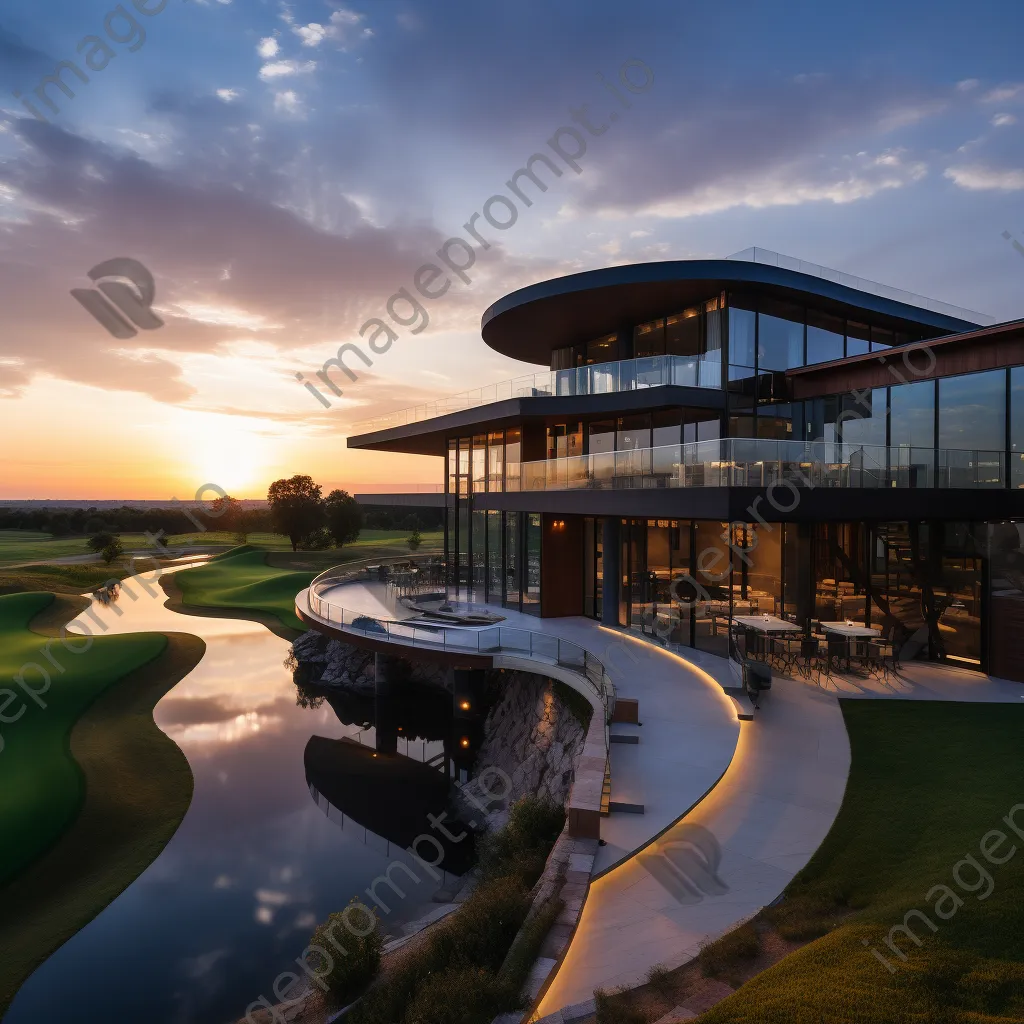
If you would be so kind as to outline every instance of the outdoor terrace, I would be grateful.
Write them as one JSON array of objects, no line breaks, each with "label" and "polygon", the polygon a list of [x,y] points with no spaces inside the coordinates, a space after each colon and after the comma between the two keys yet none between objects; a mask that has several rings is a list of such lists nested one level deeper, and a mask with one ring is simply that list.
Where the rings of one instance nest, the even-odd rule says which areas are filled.
[{"label": "outdoor terrace", "polygon": [[[725,487],[766,487],[781,481],[808,488],[908,489],[955,488],[978,489],[1006,488],[1008,483],[1005,451],[996,451],[870,446],[830,442],[806,442],[737,438],[722,439],[535,461],[522,464],[519,488],[523,491]],[[1014,453],[1010,465],[1012,487],[1024,484],[1024,455]]]},{"label": "outdoor terrace", "polygon": [[569,397],[626,392],[668,385],[720,389],[722,369],[720,359],[695,356],[662,355],[586,365],[570,369],[544,371],[515,378],[353,424],[352,433],[358,435],[429,420],[441,416],[515,398]]}]

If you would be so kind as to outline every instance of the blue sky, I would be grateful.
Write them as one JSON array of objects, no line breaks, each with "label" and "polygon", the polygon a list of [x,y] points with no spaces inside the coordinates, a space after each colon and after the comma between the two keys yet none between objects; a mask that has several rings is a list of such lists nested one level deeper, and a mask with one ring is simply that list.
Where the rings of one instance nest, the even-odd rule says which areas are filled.
[{"label": "blue sky", "polygon": [[[1022,4],[1011,2],[679,2],[380,0],[364,4],[303,0],[140,0],[123,4],[145,36],[125,17],[107,0],[5,4],[0,26],[0,431],[43,416],[50,425],[17,456],[5,490],[21,498],[47,488],[78,497],[93,473],[96,494],[151,496],[202,471],[237,474],[234,488],[255,493],[302,458],[332,486],[436,478],[433,465],[345,451],[343,439],[354,420],[530,370],[486,350],[478,336],[480,313],[499,295],[542,278],[623,262],[726,255],[755,244],[1007,319],[1023,315],[1024,261],[1001,234],[1024,238]],[[582,106],[607,132],[589,137],[578,175],[567,169],[480,258],[469,286],[458,282],[430,307],[430,327],[400,340],[327,411],[293,377],[314,372],[461,225]],[[68,295],[93,264],[130,255],[153,270],[164,328],[123,343],[109,337]],[[62,60],[84,61],[78,44],[93,34],[116,54],[84,84],[68,74],[75,98],[49,90],[59,109],[43,124],[20,104]],[[653,85],[621,109],[597,76],[614,81],[629,59],[652,70]],[[133,428],[115,439],[93,428],[113,403]],[[69,444],[65,418],[78,424]]]}]

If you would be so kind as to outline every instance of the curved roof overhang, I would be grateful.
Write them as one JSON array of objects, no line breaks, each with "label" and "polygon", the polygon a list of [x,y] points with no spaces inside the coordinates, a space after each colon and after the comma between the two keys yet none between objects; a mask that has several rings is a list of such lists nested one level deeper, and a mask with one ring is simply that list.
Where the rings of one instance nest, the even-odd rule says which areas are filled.
[{"label": "curved roof overhang", "polygon": [[757,291],[780,299],[814,306],[826,312],[849,317],[869,315],[875,323],[897,330],[933,331],[937,334],[972,330],[980,324],[806,274],[760,263],[726,259],[722,260],[665,261],[606,268],[544,281],[512,292],[489,307],[482,316],[482,336],[490,347],[507,356],[548,366],[552,349],[587,341],[681,310],[728,290]]}]

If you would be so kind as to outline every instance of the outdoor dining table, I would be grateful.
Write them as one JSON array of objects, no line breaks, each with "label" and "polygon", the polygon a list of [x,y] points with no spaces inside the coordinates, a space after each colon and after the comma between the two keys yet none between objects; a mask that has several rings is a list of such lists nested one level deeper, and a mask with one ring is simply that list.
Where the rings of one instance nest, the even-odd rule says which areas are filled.
[{"label": "outdoor dining table", "polygon": [[827,632],[832,632],[843,635],[848,638],[863,637],[875,637],[880,636],[880,629],[869,627],[860,624],[843,622],[844,621],[826,622],[822,621],[820,626]]},{"label": "outdoor dining table", "polygon": [[735,616],[733,621],[745,629],[755,633],[761,634],[758,653],[765,653],[763,642],[764,638],[773,634],[777,635],[799,633],[801,628],[796,624],[773,615],[761,616]]},{"label": "outdoor dining table", "polygon": [[851,651],[852,641],[857,638],[877,637],[881,635],[880,630],[860,624],[842,621],[826,622],[822,621],[821,626],[826,633],[832,633],[844,638],[846,642],[845,667],[849,672],[851,665]]}]

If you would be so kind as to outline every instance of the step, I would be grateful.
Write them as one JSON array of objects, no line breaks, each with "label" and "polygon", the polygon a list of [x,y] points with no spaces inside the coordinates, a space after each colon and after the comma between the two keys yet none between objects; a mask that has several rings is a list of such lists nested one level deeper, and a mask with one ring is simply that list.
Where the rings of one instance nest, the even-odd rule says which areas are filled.
[{"label": "step", "polygon": [[613,800],[609,802],[609,811],[614,812],[642,814],[645,812],[644,805],[639,803],[633,803]]}]

